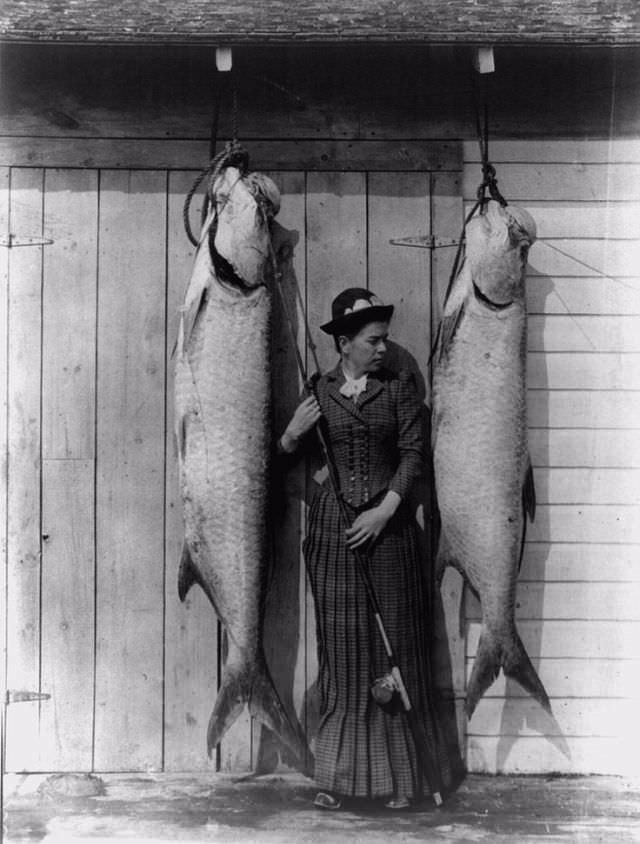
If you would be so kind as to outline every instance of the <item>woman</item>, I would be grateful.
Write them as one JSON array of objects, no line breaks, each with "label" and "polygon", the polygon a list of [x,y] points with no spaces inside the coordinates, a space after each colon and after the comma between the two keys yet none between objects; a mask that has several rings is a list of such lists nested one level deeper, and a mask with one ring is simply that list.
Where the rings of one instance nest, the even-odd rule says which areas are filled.
[{"label": "woman", "polygon": [[414,481],[423,471],[423,447],[421,407],[410,373],[394,373],[383,367],[389,323],[394,307],[383,305],[370,291],[352,287],[337,296],[332,305],[332,320],[320,328],[333,337],[341,361],[317,382],[315,395],[301,402],[279,442],[280,450],[291,454],[312,438],[310,434],[322,414],[338,472],[341,492],[353,521],[346,530],[333,491],[327,481],[318,491],[311,506],[304,552],[316,609],[319,652],[320,717],[315,750],[315,780],[321,789],[314,802],[322,808],[340,808],[342,797],[383,798],[389,808],[404,808],[430,791],[422,776],[411,732],[394,694],[391,706],[381,707],[372,696],[372,685],[388,672],[387,657],[366,598],[351,548],[366,552],[384,623],[412,703],[423,722],[434,752],[437,744],[435,727],[429,710],[422,568],[413,519],[405,502]]}]

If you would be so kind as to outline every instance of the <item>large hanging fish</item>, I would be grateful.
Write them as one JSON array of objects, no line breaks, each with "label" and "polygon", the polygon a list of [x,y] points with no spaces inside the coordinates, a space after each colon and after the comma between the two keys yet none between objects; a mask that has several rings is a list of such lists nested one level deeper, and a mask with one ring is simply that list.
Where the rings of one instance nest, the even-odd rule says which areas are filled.
[{"label": "large hanging fish", "polygon": [[195,581],[204,589],[225,629],[228,639],[228,653],[207,735],[209,754],[248,702],[251,714],[275,732],[288,748],[301,769],[306,769],[310,756],[303,730],[288,717],[267,670],[261,640],[267,554],[267,479],[270,448],[270,294],[265,284],[269,272],[271,251],[269,220],[279,209],[279,192],[270,178],[255,173],[244,175],[233,166],[225,167],[214,182],[212,205],[204,224],[181,317],[175,378],[176,429],[185,527],[185,542],[179,573],[179,594],[182,601]]},{"label": "large hanging fish", "polygon": [[490,200],[483,211],[468,222],[465,232],[465,258],[445,304],[434,360],[433,395],[433,442],[436,494],[442,524],[436,566],[440,579],[447,564],[458,569],[480,599],[482,618],[481,635],[467,692],[466,711],[470,718],[478,701],[502,668],[549,711],[549,699],[516,631],[514,612],[516,583],[521,561],[527,513],[533,521],[535,510],[535,496],[527,443],[526,398],[526,334],[525,271],[529,247],[536,237],[536,223],[526,211]]}]

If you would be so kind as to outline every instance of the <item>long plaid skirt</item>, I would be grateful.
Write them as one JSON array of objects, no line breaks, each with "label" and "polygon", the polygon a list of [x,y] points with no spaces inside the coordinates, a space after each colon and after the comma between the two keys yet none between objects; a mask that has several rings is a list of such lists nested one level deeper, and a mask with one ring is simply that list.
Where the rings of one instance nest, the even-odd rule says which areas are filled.
[{"label": "long plaid skirt", "polygon": [[[374,798],[397,794],[416,798],[430,792],[422,776],[411,732],[401,706],[397,712],[384,711],[371,695],[371,683],[388,672],[388,660],[352,552],[346,547],[339,509],[332,492],[322,489],[313,500],[304,551],[315,603],[319,656],[320,717],[315,749],[315,779],[319,787],[344,795]],[[422,721],[436,759],[446,766],[437,738],[437,726],[429,704],[425,587],[414,524],[402,504],[369,553],[369,570],[380,605],[383,621],[414,709]]]}]

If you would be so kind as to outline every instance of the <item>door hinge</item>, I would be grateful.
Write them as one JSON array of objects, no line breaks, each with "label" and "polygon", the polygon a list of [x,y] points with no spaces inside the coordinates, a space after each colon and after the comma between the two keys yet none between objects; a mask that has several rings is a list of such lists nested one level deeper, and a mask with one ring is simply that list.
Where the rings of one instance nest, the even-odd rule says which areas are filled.
[{"label": "door hinge", "polygon": [[403,238],[391,239],[390,244],[394,245],[434,249],[437,248],[455,246],[460,242],[454,238],[446,238],[436,237],[432,235],[426,235],[424,236],[416,236]]},{"label": "door hinge", "polygon": [[45,700],[50,699],[51,695],[49,693],[45,693],[17,690],[6,690],[6,705],[13,703],[19,703],[24,702]]},{"label": "door hinge", "polygon": [[0,236],[0,245],[9,248],[28,246],[39,246],[50,245],[55,242],[51,239],[40,236],[18,236],[10,233],[8,236]]}]

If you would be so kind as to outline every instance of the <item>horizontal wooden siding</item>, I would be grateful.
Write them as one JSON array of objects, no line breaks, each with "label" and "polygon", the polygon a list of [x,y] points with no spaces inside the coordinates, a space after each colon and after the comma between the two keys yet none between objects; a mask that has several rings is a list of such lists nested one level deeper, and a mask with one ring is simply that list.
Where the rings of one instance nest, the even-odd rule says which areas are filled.
[{"label": "horizontal wooden siding", "polygon": [[[530,250],[527,289],[529,316],[528,390],[530,443],[538,500],[536,519],[529,529],[517,598],[517,617],[522,637],[551,698],[553,716],[549,716],[514,683],[499,677],[482,701],[468,726],[467,760],[470,770],[492,772],[637,773],[638,732],[632,721],[640,696],[640,414],[640,281],[638,260],[640,245],[640,142],[539,141],[494,140],[491,152],[501,191],[508,201],[526,208],[537,221],[539,241]],[[465,143],[464,199],[471,204],[481,170],[476,145]],[[468,677],[477,645],[480,616],[476,600],[467,601],[466,663]]]}]

